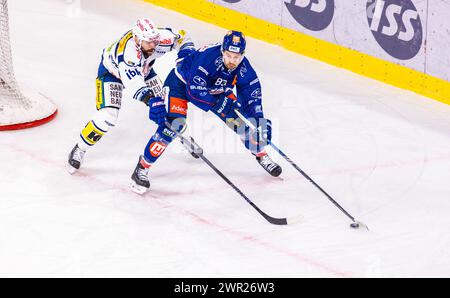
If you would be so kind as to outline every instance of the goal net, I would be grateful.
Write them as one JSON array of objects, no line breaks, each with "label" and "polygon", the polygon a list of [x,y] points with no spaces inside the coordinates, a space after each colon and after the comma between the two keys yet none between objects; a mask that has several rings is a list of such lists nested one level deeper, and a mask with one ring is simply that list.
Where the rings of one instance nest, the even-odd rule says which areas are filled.
[{"label": "goal net", "polygon": [[20,89],[15,78],[13,67],[10,42],[9,33],[8,0],[0,0],[0,130],[10,130],[27,128],[43,124],[53,119],[56,115],[56,106],[47,98],[41,94],[37,93],[33,93],[29,91]]}]

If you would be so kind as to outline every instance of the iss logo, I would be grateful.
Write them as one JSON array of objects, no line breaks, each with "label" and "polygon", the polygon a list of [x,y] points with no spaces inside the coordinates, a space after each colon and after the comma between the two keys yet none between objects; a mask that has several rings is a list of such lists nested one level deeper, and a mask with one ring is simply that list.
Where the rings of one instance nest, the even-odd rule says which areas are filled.
[{"label": "iss logo", "polygon": [[373,35],[378,43],[387,53],[395,58],[402,60],[407,60],[411,59],[417,55],[422,47],[423,37],[423,29],[421,20],[418,12],[411,0],[368,0],[367,5],[367,12],[368,22]]},{"label": "iss logo", "polygon": [[334,0],[284,0],[285,4],[287,8],[290,13],[299,24],[308,29],[314,31],[319,31],[323,30],[328,27],[331,23],[333,18],[335,9]]}]

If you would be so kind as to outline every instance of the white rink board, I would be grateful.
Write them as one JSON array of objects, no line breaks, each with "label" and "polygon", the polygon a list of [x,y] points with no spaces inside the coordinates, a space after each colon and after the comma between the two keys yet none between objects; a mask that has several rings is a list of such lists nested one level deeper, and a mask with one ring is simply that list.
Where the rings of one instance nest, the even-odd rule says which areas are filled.
[{"label": "white rink board", "polygon": [[241,12],[269,22],[274,24],[281,25],[282,9],[283,4],[279,1],[267,0],[252,0],[242,1],[234,3],[229,3],[234,1],[233,0],[229,1],[217,0],[208,0],[217,4],[231,9],[240,11]]},{"label": "white rink board", "polygon": [[[394,63],[446,80],[450,80],[450,60],[447,47],[450,43],[450,2],[445,0],[314,0],[281,0],[267,1],[245,0],[214,0],[212,2],[270,22],[330,42]],[[378,18],[374,25],[372,16],[377,6]],[[270,5],[261,5],[262,2],[270,2]]]},{"label": "white rink board", "polygon": [[[434,0],[429,2],[428,15],[429,15],[427,45],[427,62],[426,69],[427,73],[433,76],[439,77],[450,82],[450,5],[450,1],[446,0]],[[443,15],[442,12],[446,12]]]}]

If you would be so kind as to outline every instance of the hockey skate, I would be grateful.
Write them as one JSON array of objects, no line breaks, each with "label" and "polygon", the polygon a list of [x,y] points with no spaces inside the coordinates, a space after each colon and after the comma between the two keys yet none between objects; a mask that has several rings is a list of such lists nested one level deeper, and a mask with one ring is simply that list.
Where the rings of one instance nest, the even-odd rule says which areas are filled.
[{"label": "hockey skate", "polygon": [[141,155],[139,159],[135,169],[131,177],[132,181],[131,180],[130,186],[131,190],[136,193],[141,195],[145,193],[150,187],[150,182],[148,178],[148,173],[150,168],[150,164],[147,163],[142,155]]},{"label": "hockey skate", "polygon": [[282,172],[282,168],[269,157],[267,153],[266,154],[259,156],[256,157],[256,159],[261,166],[271,175],[275,177],[278,177]]},{"label": "hockey skate", "polygon": [[81,150],[78,146],[78,144],[77,143],[70,153],[68,159],[68,164],[67,169],[70,174],[74,174],[80,167],[84,156],[86,151]]}]

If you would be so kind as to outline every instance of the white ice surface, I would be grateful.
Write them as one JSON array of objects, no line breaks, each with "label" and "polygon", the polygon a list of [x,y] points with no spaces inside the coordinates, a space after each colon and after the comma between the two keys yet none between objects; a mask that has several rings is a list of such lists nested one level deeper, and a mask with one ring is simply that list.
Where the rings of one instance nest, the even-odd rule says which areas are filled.
[{"label": "white ice surface", "polygon": [[[202,162],[190,158],[175,141],[151,170],[152,189],[144,198],[131,193],[128,187],[131,172],[156,126],[148,120],[145,105],[124,98],[119,125],[87,153],[82,170],[72,177],[65,170],[66,158],[80,131],[95,110],[95,78],[102,48],[121,36],[138,17],[147,16],[162,26],[186,29],[198,45],[220,41],[226,30],[140,1],[120,0],[111,1],[9,0],[11,35],[16,74],[20,84],[45,94],[59,106],[59,116],[49,124],[28,130],[0,133],[0,276],[134,276],[157,277],[381,277],[450,277],[450,106],[377,82],[296,54],[249,37],[247,56],[260,75],[263,86],[265,112],[274,122],[274,140],[294,161],[353,215],[370,226],[370,231],[349,229],[350,221],[315,188],[282,159],[277,158],[284,170],[281,180],[269,177],[214,115],[205,114],[190,106],[190,132],[204,148],[206,156],[266,212],[277,217],[304,215],[303,223],[283,227],[270,225]],[[157,61],[156,68],[163,80],[173,65],[174,54]]]}]

